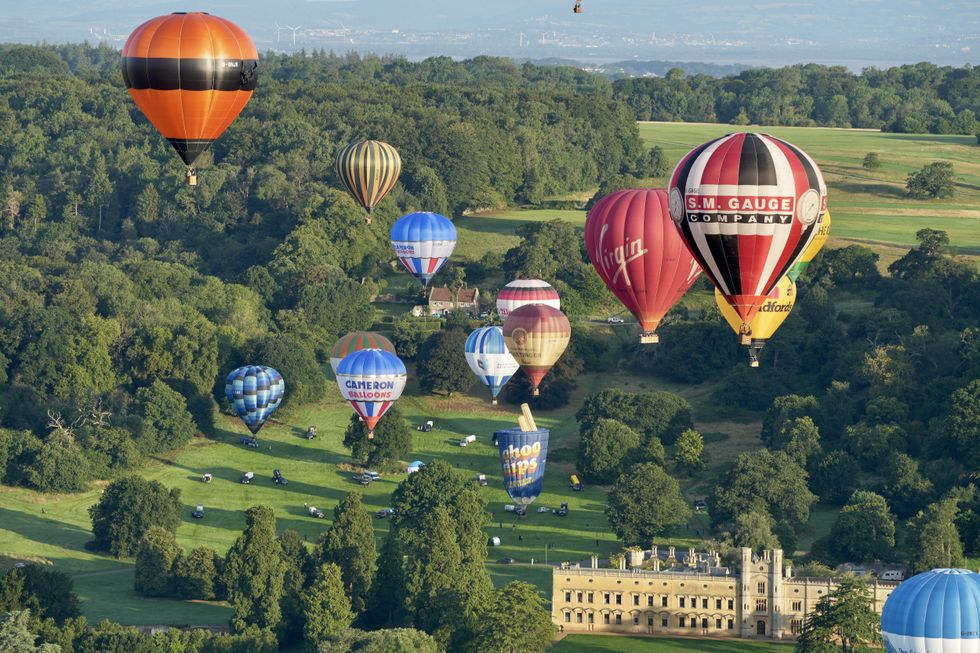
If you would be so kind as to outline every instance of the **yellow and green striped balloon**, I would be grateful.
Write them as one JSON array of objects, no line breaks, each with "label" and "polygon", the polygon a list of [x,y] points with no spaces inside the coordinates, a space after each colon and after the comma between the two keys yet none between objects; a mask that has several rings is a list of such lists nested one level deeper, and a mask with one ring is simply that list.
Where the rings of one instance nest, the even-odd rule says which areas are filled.
[{"label": "yellow and green striped balloon", "polygon": [[337,158],[337,168],[340,179],[350,194],[368,213],[367,222],[371,222],[370,214],[374,209],[396,184],[401,170],[401,159],[396,149],[387,143],[373,140],[367,140],[353,143],[342,149]]}]

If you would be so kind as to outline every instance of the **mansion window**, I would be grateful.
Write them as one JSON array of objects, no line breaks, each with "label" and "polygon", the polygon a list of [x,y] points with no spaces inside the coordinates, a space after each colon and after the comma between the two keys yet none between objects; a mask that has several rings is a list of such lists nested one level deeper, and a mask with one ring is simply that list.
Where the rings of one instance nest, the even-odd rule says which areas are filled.
[{"label": "mansion window", "polygon": [[617,594],[615,598],[616,599],[615,602],[617,605],[621,605],[622,603],[622,596],[621,594]]},{"label": "mansion window", "polygon": [[578,592],[577,595],[577,600],[580,604],[583,600],[583,592]]},{"label": "mansion window", "polygon": [[593,624],[594,622],[594,615],[591,611],[588,615],[588,622],[589,624]]},{"label": "mansion window", "polygon": [[593,603],[594,601],[594,593],[592,592],[588,592],[587,597],[587,599],[589,603]]},{"label": "mansion window", "polygon": [[608,593],[604,593],[603,598],[604,598],[604,602],[605,604],[609,604],[610,602],[610,594]]},{"label": "mansion window", "polygon": [[719,599],[716,599],[715,605],[716,609],[721,609],[722,607],[722,599],[718,598]]},{"label": "mansion window", "polygon": [[702,607],[703,609],[707,609],[708,607],[708,599],[706,598],[702,598]]},{"label": "mansion window", "polygon": [[695,617],[691,617],[690,626],[691,629],[697,628],[697,618]]},{"label": "mansion window", "polygon": [[722,627],[722,621],[720,618],[716,618],[715,623],[715,628],[717,629],[721,629]]},{"label": "mansion window", "polygon": [[565,601],[567,602],[571,602],[571,595],[572,595],[570,591],[566,591],[565,594]]},{"label": "mansion window", "polygon": [[609,624],[610,622],[610,618],[609,614],[604,614],[603,617],[603,623],[605,624]]},{"label": "mansion window", "polygon": [[685,597],[679,597],[679,607],[683,608],[687,606],[685,606],[686,599]]},{"label": "mansion window", "polygon": [[647,619],[647,625],[651,627],[654,625],[654,620],[653,616],[648,616]]},{"label": "mansion window", "polygon": [[763,594],[764,594],[766,590],[765,587],[765,582],[762,582],[758,583],[758,593]]},{"label": "mansion window", "polygon": [[734,600],[732,599],[728,599],[727,606],[729,607],[726,609],[730,610],[733,610],[734,608]]},{"label": "mansion window", "polygon": [[686,621],[685,617],[679,615],[678,620],[679,627],[685,627]]},{"label": "mansion window", "polygon": [[633,618],[633,625],[639,625],[639,615],[634,615]]},{"label": "mansion window", "polygon": [[661,603],[662,607],[668,607],[668,598],[666,595],[662,597],[662,599]]},{"label": "mansion window", "polygon": [[653,595],[648,595],[647,598],[647,606],[651,608],[654,604],[654,599]]},{"label": "mansion window", "polygon": [[803,628],[803,619],[794,619],[791,623],[791,630],[794,635],[801,635]]},{"label": "mansion window", "polygon": [[767,611],[767,599],[757,599],[756,604],[756,611]]},{"label": "mansion window", "polygon": [[640,605],[640,596],[634,594],[633,597],[633,605],[636,606]]},{"label": "mansion window", "polygon": [[622,617],[620,614],[616,614],[618,615],[615,615],[615,623],[617,624],[621,624],[622,622]]},{"label": "mansion window", "polygon": [[706,629],[708,628],[708,618],[702,618],[701,628]]},{"label": "mansion window", "polygon": [[727,629],[732,631],[734,627],[734,623],[733,619],[728,619],[727,622]]},{"label": "mansion window", "polygon": [[661,618],[661,626],[663,627],[667,627],[668,625],[668,616],[666,615],[662,615]]},{"label": "mansion window", "polygon": [[564,615],[564,619],[566,623],[570,623],[571,621],[571,615],[569,612],[565,612]]},{"label": "mansion window", "polygon": [[583,616],[581,612],[577,613],[576,614],[576,619],[577,623],[582,623],[583,619]]},{"label": "mansion window", "polygon": [[792,604],[792,610],[798,612],[802,611],[802,602],[800,601],[794,601]]}]

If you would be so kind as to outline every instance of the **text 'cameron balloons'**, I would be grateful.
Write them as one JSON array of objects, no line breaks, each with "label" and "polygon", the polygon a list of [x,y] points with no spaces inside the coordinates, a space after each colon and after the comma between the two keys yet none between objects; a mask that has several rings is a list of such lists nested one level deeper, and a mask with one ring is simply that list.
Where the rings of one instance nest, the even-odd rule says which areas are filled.
[{"label": "text 'cameron balloons'", "polygon": [[393,225],[391,231],[391,241],[395,254],[404,266],[425,286],[446,262],[452,253],[457,241],[457,233],[452,221],[441,215],[429,212],[416,212],[401,217]]},{"label": "text 'cameron balloons'", "polygon": [[484,327],[474,331],[468,336],[465,346],[465,357],[473,373],[477,375],[481,382],[491,390],[492,404],[497,405],[497,397],[500,391],[518,369],[518,364],[507,348],[502,329],[498,327]]},{"label": "text 'cameron balloons'", "polygon": [[642,330],[640,338],[641,343],[655,343],[660,340],[654,332],[668,310],[675,305],[696,280],[702,269],[684,244],[669,216],[667,191],[660,189],[622,190],[599,199],[588,215],[585,226],[585,240],[588,256],[603,282],[638,320]]},{"label": "text 'cameron balloons'", "polygon": [[154,18],[136,28],[123,47],[123,78],[132,99],[157,130],[171,143],[187,166],[189,184],[196,185],[193,163],[232,123],[249,101],[257,81],[258,54],[253,42],[243,30],[228,20],[198,12],[180,12]]},{"label": "text 'cameron balloons'", "polygon": [[279,372],[267,366],[245,366],[236,369],[227,376],[225,390],[226,396],[236,413],[242,420],[253,435],[257,434],[265,422],[280,405],[284,395],[285,387],[283,378]]},{"label": "text 'cameron balloons'", "polygon": [[685,155],[673,172],[670,181],[669,209],[682,238],[707,275],[742,319],[741,332],[743,345],[750,341],[749,324],[769,293],[792,266],[817,234],[820,217],[826,210],[827,197],[825,183],[818,167],[808,155],[789,143],[764,134],[734,133],[705,143]]},{"label": "text 'cameron balloons'", "polygon": [[540,382],[566,349],[570,341],[571,329],[568,319],[560,310],[543,304],[530,304],[520,307],[510,313],[502,328],[507,348],[531,381],[534,396],[538,396]]},{"label": "text 'cameron balloons'", "polygon": [[368,438],[373,438],[373,430],[380,419],[401,395],[406,385],[407,373],[405,365],[395,354],[379,349],[364,349],[354,352],[343,358],[338,366],[336,374],[338,386],[342,395],[351,405],[368,427]]},{"label": "text 'cameron balloons'", "polygon": [[[748,347],[751,367],[759,367],[758,357],[765,344],[788,317],[794,306],[797,292],[795,284],[786,275],[768,295],[766,300],[759,309],[749,325],[751,330],[751,342]],[[724,318],[738,335],[742,326],[742,319],[728,303],[716,287],[715,292],[716,302]]]},{"label": "text 'cameron balloons'", "polygon": [[495,431],[494,435],[498,445],[504,487],[511,499],[517,504],[525,506],[534,501],[540,494],[542,489],[548,448],[549,429],[542,429],[526,432],[515,428]]},{"label": "text 'cameron balloons'", "polygon": [[496,302],[497,311],[501,321],[505,321],[511,312],[522,306],[533,303],[546,305],[560,310],[560,298],[556,290],[549,284],[544,281],[535,279],[520,279],[508,283],[498,294]]},{"label": "text 'cameron balloons'", "polygon": [[339,154],[337,160],[337,169],[340,180],[351,195],[368,213],[367,223],[371,222],[370,213],[394,187],[401,172],[401,160],[395,148],[383,141],[367,140],[349,144]]},{"label": "text 'cameron balloons'", "polygon": [[826,210],[819,222],[817,232],[798,260],[790,269],[787,276],[795,283],[798,279],[805,271],[811,262],[821,250],[829,239],[829,235],[832,224],[830,211]]},{"label": "text 'cameron balloons'", "polygon": [[882,610],[881,629],[886,651],[890,653],[974,653],[980,650],[980,575],[964,569],[935,569],[902,582],[888,597]]},{"label": "text 'cameron balloons'", "polygon": [[336,341],[331,350],[330,363],[336,375],[340,361],[350,353],[364,349],[380,349],[397,355],[395,347],[385,336],[372,332],[356,331],[347,334]]}]

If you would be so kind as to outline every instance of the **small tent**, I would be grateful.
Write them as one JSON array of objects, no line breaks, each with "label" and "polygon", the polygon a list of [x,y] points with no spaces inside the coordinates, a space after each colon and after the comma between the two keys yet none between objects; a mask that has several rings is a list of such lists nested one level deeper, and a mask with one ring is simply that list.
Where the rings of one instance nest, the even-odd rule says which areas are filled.
[{"label": "small tent", "polygon": [[411,462],[408,466],[407,470],[408,474],[411,474],[417,472],[426,465],[421,461],[416,460]]}]

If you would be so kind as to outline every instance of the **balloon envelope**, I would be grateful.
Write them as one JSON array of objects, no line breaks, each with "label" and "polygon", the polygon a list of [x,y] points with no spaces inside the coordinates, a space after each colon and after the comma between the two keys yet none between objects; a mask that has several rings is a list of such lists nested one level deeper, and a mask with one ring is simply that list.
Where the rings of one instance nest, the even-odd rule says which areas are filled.
[{"label": "balloon envelope", "polygon": [[803,274],[810,263],[822,249],[829,238],[829,234],[832,224],[830,211],[827,209],[820,220],[816,235],[787,274],[794,283],[798,280],[799,276]]},{"label": "balloon envelope", "polygon": [[425,286],[450,257],[457,241],[457,233],[452,221],[441,215],[429,212],[416,212],[401,217],[393,225],[391,231],[391,242],[396,255],[403,265],[407,269]]},{"label": "balloon envelope", "polygon": [[637,319],[642,327],[641,342],[658,342],[654,332],[667,311],[676,304],[701,273],[701,268],[684,244],[669,216],[667,191],[660,189],[622,190],[599,199],[588,215],[585,226],[585,242],[590,260],[605,284]]},{"label": "balloon envelope", "polygon": [[536,279],[520,279],[508,283],[498,294],[496,302],[497,311],[501,321],[505,321],[512,311],[522,306],[533,303],[543,304],[560,310],[560,298],[556,290],[549,284],[544,281]]},{"label": "balloon envelope", "polygon": [[340,361],[350,353],[363,349],[380,349],[397,355],[395,347],[385,336],[372,332],[357,331],[346,334],[336,341],[331,351],[330,362],[333,370],[336,375]]},{"label": "balloon envelope", "polygon": [[247,426],[252,434],[256,434],[271,415],[280,405],[284,394],[285,386],[283,378],[279,372],[267,366],[244,366],[232,371],[226,379],[225,394],[237,414]]},{"label": "balloon envelope", "polygon": [[526,506],[539,496],[542,489],[548,448],[549,430],[543,429],[527,432],[515,428],[495,431],[494,435],[497,440],[504,487],[510,497],[515,503]]},{"label": "balloon envelope", "polygon": [[964,569],[936,569],[913,577],[903,582],[890,594],[883,607],[881,622],[882,635],[887,653],[974,653],[980,650],[980,575]]},{"label": "balloon envelope", "polygon": [[396,149],[383,141],[367,140],[353,143],[347,146],[338,154],[337,163],[338,176],[345,187],[355,200],[370,213],[395,186],[401,171],[401,160]]},{"label": "balloon envelope", "polygon": [[231,124],[247,104],[256,85],[258,54],[254,44],[245,32],[231,21],[199,12],[180,12],[154,18],[136,28],[123,46],[123,77],[130,96],[154,127],[170,142],[186,165],[191,166]]},{"label": "balloon envelope", "polygon": [[501,327],[490,326],[477,329],[468,336],[465,346],[465,357],[473,373],[477,375],[481,382],[489,388],[494,404],[500,391],[518,369],[519,365],[507,348]]},{"label": "balloon envelope", "polygon": [[764,134],[734,133],[702,144],[684,156],[671,175],[669,209],[682,238],[707,275],[747,325],[770,292],[816,236],[820,217],[826,210],[826,187],[819,169],[810,157],[791,144]]},{"label": "balloon envelope", "polygon": [[528,304],[511,311],[502,329],[507,347],[515,359],[531,380],[535,396],[537,396],[540,382],[566,349],[570,340],[571,330],[567,317],[559,310],[543,304]]},{"label": "balloon envelope", "polygon": [[401,395],[407,380],[407,372],[404,364],[395,354],[379,349],[363,349],[352,353],[342,359],[336,373],[338,387],[344,399],[348,401],[367,426],[369,433],[373,432],[378,421]]},{"label": "balloon envelope", "polygon": [[[786,275],[769,294],[766,300],[759,309],[749,325],[751,338],[750,349],[751,366],[758,367],[758,354],[775,332],[783,323],[789,315],[795,305],[796,293],[796,285]],[[723,316],[736,334],[740,334],[742,330],[742,319],[735,310],[725,299],[716,287],[715,292],[715,300]]]}]

